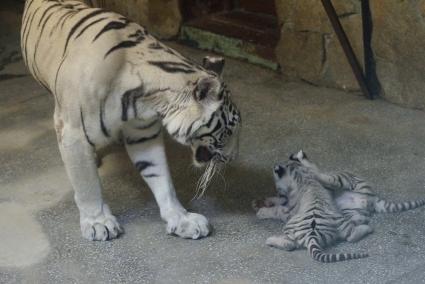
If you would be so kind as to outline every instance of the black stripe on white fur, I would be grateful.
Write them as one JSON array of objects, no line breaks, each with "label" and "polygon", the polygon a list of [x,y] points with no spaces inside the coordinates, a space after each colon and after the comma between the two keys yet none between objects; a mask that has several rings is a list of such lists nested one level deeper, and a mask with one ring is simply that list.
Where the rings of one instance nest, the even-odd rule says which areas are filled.
[{"label": "black stripe on white fur", "polygon": [[148,137],[143,137],[135,139],[128,137],[126,139],[126,144],[130,145],[133,144],[144,143],[149,141],[152,140],[156,139],[160,135],[161,131],[160,129],[158,132]]}]

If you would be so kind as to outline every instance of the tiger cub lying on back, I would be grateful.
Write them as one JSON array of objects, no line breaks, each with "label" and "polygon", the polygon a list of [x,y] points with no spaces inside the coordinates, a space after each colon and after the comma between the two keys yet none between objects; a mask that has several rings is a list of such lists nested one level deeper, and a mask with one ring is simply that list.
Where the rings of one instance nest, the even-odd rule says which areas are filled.
[{"label": "tiger cub lying on back", "polygon": [[307,247],[310,254],[314,259],[323,262],[332,262],[367,257],[367,254],[329,254],[323,253],[323,249],[339,240],[346,240],[350,242],[358,241],[373,231],[368,224],[370,216],[375,212],[397,212],[416,208],[425,204],[425,200],[398,203],[388,202],[377,197],[371,190],[370,186],[363,180],[349,173],[326,174],[320,172],[316,165],[310,162],[302,151],[292,156],[288,162],[276,165],[274,169],[274,174],[278,197],[273,197],[253,203],[259,218],[277,218],[286,222],[283,235],[268,238],[266,244],[287,250],[291,250],[301,247]]}]

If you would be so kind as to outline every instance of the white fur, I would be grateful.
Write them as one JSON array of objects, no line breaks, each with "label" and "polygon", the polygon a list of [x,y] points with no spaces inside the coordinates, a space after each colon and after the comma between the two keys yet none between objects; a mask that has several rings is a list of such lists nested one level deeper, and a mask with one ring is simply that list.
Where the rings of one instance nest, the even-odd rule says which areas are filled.
[{"label": "white fur", "polygon": [[[129,35],[139,30],[145,33],[145,29],[132,22],[124,29],[111,30],[102,34],[95,42],[93,37],[110,21],[122,21],[122,16],[111,12],[103,12],[78,27],[78,22],[97,9],[85,9],[77,13],[75,17],[68,17],[63,23],[58,20],[70,11],[60,7],[51,9],[46,15],[54,12],[46,23],[42,34],[38,24],[46,20],[42,15],[47,8],[56,3],[39,0],[33,0],[26,3],[21,34],[24,60],[30,71],[38,81],[53,93],[56,101],[54,119],[60,150],[68,175],[75,191],[75,200],[80,211],[81,229],[84,237],[91,240],[104,240],[117,237],[122,230],[115,217],[111,214],[108,206],[103,202],[101,193],[102,189],[95,162],[95,151],[109,144],[124,141],[129,155],[133,162],[148,161],[155,165],[145,170],[152,171],[158,176],[145,178],[154,195],[160,209],[161,216],[167,223],[167,232],[186,238],[196,239],[208,235],[210,231],[207,219],[201,215],[187,212],[177,198],[169,172],[161,135],[145,143],[125,143],[129,139],[138,139],[154,135],[163,125],[169,133],[177,132],[174,137],[181,143],[190,144],[186,135],[191,125],[192,129],[191,133],[208,121],[212,114],[222,104],[214,95],[220,86],[219,77],[197,65],[192,65],[196,72],[188,73],[177,73],[165,72],[147,61],[177,62],[188,64],[180,54],[164,46],[147,33],[137,47],[120,49],[106,56],[107,52],[114,46],[129,39]],[[123,94],[133,89],[152,95],[139,98],[135,103],[135,108],[128,108],[128,120],[122,120],[122,107]],[[197,101],[193,93],[199,81],[206,78],[211,81],[211,94],[203,101]],[[106,16],[107,20],[89,27],[84,33],[79,34],[88,23]],[[64,1],[59,2],[80,8],[85,6],[77,1]],[[103,109],[104,115],[102,119],[108,135],[100,128],[100,118]],[[139,129],[156,121],[157,124],[144,130]],[[160,45],[162,49],[148,48],[153,44]]]}]

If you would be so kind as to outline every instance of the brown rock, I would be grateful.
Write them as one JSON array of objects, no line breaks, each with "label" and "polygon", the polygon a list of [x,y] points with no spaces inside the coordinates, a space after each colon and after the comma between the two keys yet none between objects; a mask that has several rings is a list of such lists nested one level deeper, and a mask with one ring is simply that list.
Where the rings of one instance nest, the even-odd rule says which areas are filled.
[{"label": "brown rock", "polygon": [[425,48],[425,21],[423,14],[424,1],[388,1],[372,0],[371,6],[374,24],[373,43],[373,48],[375,53],[377,66],[377,72],[382,88],[382,96],[390,101],[409,107],[425,109]]},{"label": "brown rock", "polygon": [[151,31],[158,36],[162,38],[170,38],[175,36],[178,34],[182,20],[182,17],[179,8],[179,0],[149,0],[149,26]]},{"label": "brown rock", "polygon": [[[358,90],[359,86],[354,75],[339,41],[335,34],[332,34],[329,38],[329,42],[326,49],[327,65],[325,68],[324,80],[326,85],[352,91],[353,90]],[[359,62],[363,66],[364,61],[363,50],[362,20],[360,14],[354,14],[340,19],[342,25],[349,39],[353,49]]]},{"label": "brown rock", "polygon": [[419,10],[423,18],[424,16],[425,18],[425,0],[421,0],[419,3]]},{"label": "brown rock", "polygon": [[80,1],[90,2],[95,6],[104,8],[118,13],[124,15],[130,19],[148,28],[152,33],[161,38],[169,38],[177,35],[179,31],[182,20],[182,17],[179,8],[179,0],[82,0]]},{"label": "brown rock", "polygon": [[144,26],[148,26],[149,24],[148,16],[149,14],[149,0],[127,0],[127,14],[128,18]]},{"label": "brown rock", "polygon": [[[321,1],[309,0],[275,0],[276,10],[280,23],[289,23],[293,24],[294,29],[298,31],[330,32],[331,32],[331,27]],[[334,0],[332,3],[338,15],[341,16],[350,15],[359,11],[359,6],[358,1],[348,0]]]},{"label": "brown rock", "polygon": [[[358,88],[356,81],[346,58],[334,33],[329,20],[323,7],[321,1],[305,0],[276,0],[277,14],[280,21],[283,25],[280,41],[276,50],[278,60],[281,65],[284,75],[294,78],[300,78],[314,84],[318,84],[341,88],[349,90],[357,90]],[[354,49],[360,57],[362,54],[362,29],[359,1],[351,0],[334,0],[332,2],[346,32],[352,43]],[[358,60],[363,61],[362,56]]]},{"label": "brown rock", "polygon": [[276,12],[279,22],[280,26],[281,25],[289,20],[293,19],[294,4],[296,0],[275,0]]},{"label": "brown rock", "polygon": [[321,76],[323,65],[323,36],[321,33],[307,32],[298,32],[288,29],[282,28],[281,38],[276,49],[276,54],[284,75],[293,78],[300,78],[309,82],[316,83],[321,81]]}]

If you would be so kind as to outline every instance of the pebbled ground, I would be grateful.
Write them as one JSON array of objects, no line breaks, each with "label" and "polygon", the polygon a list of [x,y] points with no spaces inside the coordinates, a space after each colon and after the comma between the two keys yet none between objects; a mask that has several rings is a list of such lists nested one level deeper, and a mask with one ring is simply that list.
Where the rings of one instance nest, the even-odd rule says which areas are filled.
[{"label": "pebbled ground", "polygon": [[[52,121],[53,99],[27,74],[19,55],[19,45],[15,35],[3,33],[0,38],[0,227],[0,283],[342,283],[425,283],[425,208],[398,214],[376,216],[372,222],[375,232],[357,244],[342,243],[329,251],[336,252],[369,252],[370,258],[325,265],[313,261],[305,251],[286,252],[266,247],[264,242],[267,237],[280,232],[283,226],[278,222],[257,220],[250,207],[251,199],[274,194],[271,167],[276,162],[287,158],[289,154],[302,148],[322,167],[329,170],[350,170],[363,176],[376,185],[379,195],[392,200],[407,200],[425,196],[425,113],[396,106],[381,100],[369,101],[360,95],[298,83],[284,82],[276,73],[239,61],[227,59],[224,76],[243,114],[243,127],[239,160],[226,168],[224,180],[218,176],[204,198],[190,203],[199,173],[190,166],[190,151],[167,139],[169,161],[178,195],[186,206],[209,217],[216,230],[210,237],[197,241],[179,239],[165,234],[165,224],[161,221],[151,193],[133,168],[123,151],[119,150],[105,157],[100,171],[105,190],[105,198],[127,232],[121,238],[107,243],[85,241],[80,235],[78,214],[56,144]],[[190,57],[199,61],[206,53],[169,43]]]}]

